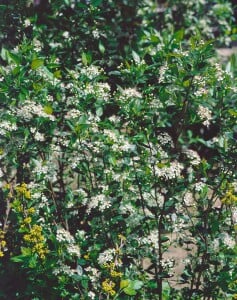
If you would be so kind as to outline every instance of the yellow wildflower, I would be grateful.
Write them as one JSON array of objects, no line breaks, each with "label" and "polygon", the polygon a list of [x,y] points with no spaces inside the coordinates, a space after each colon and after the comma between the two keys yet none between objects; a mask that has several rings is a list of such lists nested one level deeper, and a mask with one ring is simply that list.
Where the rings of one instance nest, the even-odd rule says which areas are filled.
[{"label": "yellow wildflower", "polygon": [[38,225],[34,224],[30,230],[29,233],[24,235],[23,238],[26,242],[32,245],[32,251],[33,253],[37,253],[38,255],[41,259],[45,259],[45,254],[49,253],[48,252],[48,250],[44,242],[45,240],[43,235],[42,234],[42,227]]},{"label": "yellow wildflower", "polygon": [[113,288],[115,287],[115,283],[112,281],[108,279],[104,279],[106,280],[102,282],[102,288],[104,291],[112,296],[114,296],[116,293],[114,289]]},{"label": "yellow wildflower", "polygon": [[112,278],[113,277],[122,277],[122,273],[120,272],[114,271],[116,270],[111,270],[110,274]]},{"label": "yellow wildflower", "polygon": [[35,208],[32,207],[27,210],[28,214],[34,214],[35,212]]},{"label": "yellow wildflower", "polygon": [[16,190],[18,194],[23,195],[26,199],[30,199],[31,198],[31,194],[29,190],[27,189],[27,185],[26,183],[22,183],[21,185],[16,187],[15,190]]},{"label": "yellow wildflower", "polygon": [[237,204],[237,195],[236,197],[233,193],[233,189],[232,188],[228,190],[223,198],[221,199],[222,203],[229,205]]},{"label": "yellow wildflower", "polygon": [[32,220],[32,218],[30,217],[28,217],[23,220],[24,224],[30,224]]}]

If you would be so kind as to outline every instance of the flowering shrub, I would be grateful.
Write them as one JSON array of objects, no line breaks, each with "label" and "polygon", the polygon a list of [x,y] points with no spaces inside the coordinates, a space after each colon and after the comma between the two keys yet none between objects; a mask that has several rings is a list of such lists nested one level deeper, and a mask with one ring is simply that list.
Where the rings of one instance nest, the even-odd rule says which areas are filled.
[{"label": "flowering shrub", "polygon": [[[60,47],[46,55],[47,51],[36,42],[25,38],[13,50],[2,47],[0,74],[1,119],[0,124],[0,182],[1,186],[0,219],[0,299],[82,299],[86,300],[113,299],[237,299],[236,241],[237,219],[236,142],[236,80],[233,65],[225,69],[218,62],[211,42],[202,40],[199,36],[183,41],[183,31],[160,32],[152,28],[142,31],[134,49],[125,57],[119,57],[122,63],[116,68],[117,62],[108,68],[101,67],[106,63],[94,59],[91,53],[79,48],[77,59],[64,62]],[[176,272],[177,258],[169,256],[171,247],[185,250],[181,275]],[[101,42],[98,57],[106,51]],[[66,0],[62,7],[69,6]]]},{"label": "flowering shrub", "polygon": [[[162,283],[167,282],[173,275],[174,260],[165,258],[170,245],[195,245],[195,251],[189,251],[181,279],[176,279],[177,283],[187,283],[180,289],[169,285],[169,296],[173,299],[198,299],[202,297],[231,297],[235,291],[236,271],[235,258],[236,254],[235,233],[236,227],[235,128],[235,81],[213,58],[212,45],[191,39],[189,48],[180,48],[180,42],[172,37],[168,40],[159,36],[159,51],[155,43],[144,48],[141,54],[133,53],[133,60],[127,61],[114,72],[122,84],[113,90],[108,83],[109,74],[95,64],[88,65],[83,59],[71,70],[61,76],[60,63],[56,58],[42,57],[30,44],[22,43],[16,51],[4,51],[2,56],[6,64],[1,70],[1,177],[3,196],[2,205],[1,251],[2,277],[7,269],[19,264],[21,268],[18,272],[28,274],[24,282],[24,290],[7,291],[5,296],[41,299],[118,299],[162,297]],[[155,273],[150,277],[142,264],[144,258],[150,258]],[[174,238],[169,238],[168,232],[176,233]]]},{"label": "flowering shrub", "polygon": [[145,11],[145,15],[149,15],[150,17],[144,19],[144,22],[149,24],[158,29],[163,28],[167,28],[170,30],[179,30],[185,27],[185,34],[187,37],[201,32],[203,37],[210,39],[219,38],[215,41],[218,45],[223,44],[229,45],[231,41],[231,36],[236,33],[232,26],[234,20],[233,15],[233,9],[231,1],[213,0],[215,1],[198,0],[196,1],[192,0],[176,1],[178,0],[159,1],[155,2],[150,0],[146,0],[141,12],[143,16]]}]

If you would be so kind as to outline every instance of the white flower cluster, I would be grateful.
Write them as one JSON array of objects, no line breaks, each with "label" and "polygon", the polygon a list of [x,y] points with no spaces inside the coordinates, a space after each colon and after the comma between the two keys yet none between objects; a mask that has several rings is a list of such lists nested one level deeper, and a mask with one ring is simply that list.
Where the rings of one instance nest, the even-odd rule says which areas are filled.
[{"label": "white flower cluster", "polygon": [[104,133],[107,137],[108,136],[109,139],[114,142],[117,142],[118,138],[119,138],[115,131],[107,129],[104,129]]},{"label": "white flower cluster", "polygon": [[69,255],[74,256],[80,257],[80,249],[78,245],[76,245],[74,237],[70,234],[71,233],[63,228],[57,228],[56,238],[59,243],[62,243],[66,244],[66,248]]},{"label": "white flower cluster", "polygon": [[203,124],[203,125],[208,126],[210,125],[210,121],[212,120],[212,114],[210,110],[208,108],[201,105],[199,105],[197,113],[200,118],[200,119],[204,121]]},{"label": "white flower cluster", "polygon": [[215,66],[216,72],[216,76],[218,81],[223,81],[225,77],[226,73],[227,72],[223,70],[220,64],[216,63]]},{"label": "white flower cluster", "polygon": [[43,133],[41,133],[38,131],[37,130],[35,127],[31,127],[30,130],[30,132],[34,135],[34,139],[37,141],[44,141],[45,139],[45,137]]},{"label": "white flower cluster", "polygon": [[120,117],[115,115],[111,115],[113,116],[109,117],[110,122],[117,124],[121,121]]},{"label": "white flower cluster", "polygon": [[161,208],[163,207],[164,201],[164,196],[160,193],[154,191],[156,190],[152,190],[150,193],[146,192],[143,195],[145,201],[148,207],[157,207],[157,206]]},{"label": "white flower cluster", "polygon": [[4,120],[5,121],[0,122],[0,135],[4,135],[8,132],[11,132],[17,130],[17,125],[8,121]]},{"label": "white flower cluster", "polygon": [[52,163],[52,158],[50,161],[50,159],[46,162],[38,160],[33,160],[34,164],[34,166],[32,172],[34,175],[39,176],[43,176],[44,178],[45,179],[51,182],[55,182],[57,179],[57,175],[56,164],[54,163]]},{"label": "white flower cluster", "polygon": [[28,121],[32,120],[35,115],[39,117],[47,118],[52,121],[56,120],[54,119],[56,118],[52,115],[45,112],[43,106],[40,104],[36,104],[35,102],[28,100],[26,100],[22,105],[22,107],[17,109],[16,110],[16,115],[20,117],[27,121]]},{"label": "white flower cluster", "polygon": [[80,257],[80,249],[78,245],[72,244],[70,244],[67,246],[67,250],[68,252],[71,256],[75,256]]},{"label": "white flower cluster", "polygon": [[203,88],[199,88],[198,90],[194,92],[194,95],[197,97],[201,97],[207,95],[208,92],[207,89]]},{"label": "white flower cluster", "polygon": [[120,134],[116,131],[111,130],[107,129],[104,129],[104,135],[107,136],[111,143],[112,142],[113,142],[112,149],[113,151],[126,152],[131,152],[136,150],[136,145],[132,144],[128,141],[124,135]]},{"label": "white flower cluster", "polygon": [[[173,227],[173,232],[176,233],[181,234],[182,236],[182,231],[186,229],[187,229],[187,223],[186,225],[184,219],[179,218],[178,219],[176,214],[172,214]],[[179,210],[178,208],[177,211]]]},{"label": "white flower cluster", "polygon": [[186,192],[185,193],[183,197],[184,204],[187,206],[192,206],[194,203],[194,198],[192,193],[188,191]]},{"label": "white flower cluster", "polygon": [[160,168],[161,167],[155,166],[155,175],[166,180],[174,179],[180,177],[181,177],[181,173],[184,168],[184,166],[178,162],[177,161],[171,162],[169,166],[165,166]]},{"label": "white flower cluster", "polygon": [[205,186],[206,188],[206,184],[204,182],[200,181],[200,182],[195,183],[194,187],[195,191],[200,192],[202,191]]},{"label": "white flower cluster", "polygon": [[165,80],[166,71],[168,70],[168,66],[167,62],[162,66],[160,68],[159,73],[159,77],[158,81],[159,83],[163,83]]},{"label": "white flower cluster", "polygon": [[173,269],[175,265],[175,259],[173,258],[163,258],[161,262],[161,264],[164,270],[165,270],[169,273],[168,274],[170,277],[174,275],[174,269]]},{"label": "white flower cluster", "polygon": [[121,204],[119,208],[120,212],[123,214],[127,214],[132,215],[136,213],[136,211],[132,204],[128,203],[124,203],[126,204]]},{"label": "white flower cluster", "polygon": [[224,233],[222,239],[223,243],[229,248],[231,248],[231,249],[235,247],[236,243],[235,239],[231,237],[228,233]]},{"label": "white flower cluster", "polygon": [[71,235],[69,231],[68,231],[63,228],[59,228],[57,229],[56,238],[58,242],[74,243],[75,241],[73,236]]},{"label": "white flower cluster", "polygon": [[96,29],[92,31],[92,34],[95,39],[99,39],[100,35],[100,31],[97,29]]},{"label": "white flower cluster", "polygon": [[199,165],[201,161],[201,159],[198,153],[195,151],[191,149],[186,149],[182,151],[187,157],[189,159],[190,159],[191,166],[192,165]]},{"label": "white flower cluster", "polygon": [[208,92],[208,90],[206,88],[206,82],[205,77],[198,75],[197,75],[194,77],[193,84],[197,86],[197,90],[194,93],[195,96],[197,97],[201,97],[207,94]]},{"label": "white flower cluster", "polygon": [[81,111],[80,111],[76,109],[70,109],[72,110],[68,110],[65,116],[65,120],[66,118],[67,120],[79,118],[81,115]]},{"label": "white flower cluster", "polygon": [[116,250],[114,249],[108,249],[104,251],[105,252],[100,253],[98,259],[98,263],[101,265],[103,265],[108,262],[112,262],[114,259],[116,252]]},{"label": "white flower cluster", "polygon": [[232,219],[234,224],[237,224],[237,208],[235,208],[237,207],[233,208],[232,213]]},{"label": "white flower cluster", "polygon": [[88,277],[89,277],[92,283],[94,283],[98,282],[98,278],[99,278],[101,273],[100,273],[98,269],[97,269],[93,267],[89,266],[87,267],[83,270],[86,270],[84,271],[88,273]]},{"label": "white flower cluster", "polygon": [[64,274],[70,277],[74,275],[76,275],[74,274],[78,272],[76,270],[71,268],[70,266],[66,265],[61,262],[58,262],[59,266],[57,267],[53,270],[53,274],[56,276],[62,273],[63,274]]},{"label": "white flower cluster", "polygon": [[99,194],[99,195],[94,196],[89,199],[88,202],[87,213],[90,214],[91,210],[97,208],[98,208],[99,211],[102,212],[106,209],[110,207],[111,207],[111,202],[109,198],[103,194]]},{"label": "white flower cluster", "polygon": [[81,96],[86,97],[90,95],[94,95],[97,99],[102,99],[100,100],[108,101],[110,98],[110,91],[111,89],[108,83],[98,82],[94,83],[89,83],[86,85],[79,91]]},{"label": "white flower cluster", "polygon": [[35,38],[34,37],[33,42],[34,49],[36,52],[40,52],[42,49],[43,44],[38,40]]},{"label": "white flower cluster", "polygon": [[153,247],[154,247],[155,250],[159,249],[159,245],[158,240],[159,240],[158,236],[158,232],[157,230],[153,230],[145,237],[143,237],[138,239],[141,244],[145,245],[149,245]]},{"label": "white flower cluster", "polygon": [[132,98],[142,98],[142,94],[139,92],[138,92],[136,88],[126,88],[121,90],[121,94],[119,95],[118,100],[122,102],[126,102],[128,100]]},{"label": "white flower cluster", "polygon": [[85,67],[80,70],[80,73],[85,76],[89,79],[91,79],[91,80],[97,77],[102,73],[103,73],[104,70],[103,69],[93,65]]},{"label": "white flower cluster", "polygon": [[174,145],[173,140],[171,136],[167,133],[166,132],[159,134],[157,138],[159,143],[162,145],[166,145],[169,144],[171,148],[172,147],[173,149]]}]

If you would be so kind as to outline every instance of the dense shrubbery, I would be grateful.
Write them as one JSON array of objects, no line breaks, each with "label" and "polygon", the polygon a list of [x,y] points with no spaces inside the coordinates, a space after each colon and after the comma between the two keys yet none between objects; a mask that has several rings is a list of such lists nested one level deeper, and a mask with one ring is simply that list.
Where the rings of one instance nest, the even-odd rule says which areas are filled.
[{"label": "dense shrubbery", "polygon": [[[11,39],[11,30],[5,26],[2,37],[4,44],[1,50],[0,87],[1,106],[0,139],[1,216],[0,239],[0,299],[124,299],[237,299],[236,237],[237,222],[236,139],[236,83],[234,58],[226,67],[219,65],[210,37],[221,35],[218,43],[228,39],[231,32],[232,9],[228,1],[215,1],[208,7],[204,1],[196,1],[190,8],[190,1],[169,1],[162,6],[150,2],[98,1],[55,1],[43,7],[18,1],[13,15],[17,20],[13,27],[17,34]],[[184,262],[185,269],[179,278],[174,273],[175,260],[166,256],[171,245],[184,248],[188,252]],[[201,18],[207,9],[209,13],[205,20],[213,26],[202,34]],[[171,29],[170,16],[184,10],[183,18],[177,17]],[[156,9],[167,6],[162,18],[157,20]],[[0,10],[11,12],[13,8],[3,4]],[[143,259],[150,259],[151,267],[144,266]],[[170,282],[173,277],[176,284]]]}]

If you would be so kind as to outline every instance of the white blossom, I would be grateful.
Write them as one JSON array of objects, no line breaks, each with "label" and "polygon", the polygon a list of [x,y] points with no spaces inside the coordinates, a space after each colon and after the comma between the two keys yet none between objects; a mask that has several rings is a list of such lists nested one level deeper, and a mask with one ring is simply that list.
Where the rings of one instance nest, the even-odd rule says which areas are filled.
[{"label": "white blossom", "polygon": [[199,155],[196,151],[190,149],[186,149],[182,151],[187,157],[189,159],[190,159],[191,166],[192,165],[196,165],[200,164],[201,160],[200,156]]},{"label": "white blossom", "polygon": [[108,249],[104,251],[105,252],[100,253],[98,259],[98,263],[101,265],[105,264],[105,263],[113,261],[115,254],[116,250],[114,249]]},{"label": "white blossom", "polygon": [[236,243],[234,238],[231,237],[228,233],[224,233],[222,237],[222,240],[225,245],[229,248],[231,248],[231,249],[235,247]]},{"label": "white blossom", "polygon": [[74,243],[75,241],[73,236],[71,235],[69,231],[68,231],[63,228],[59,228],[57,229],[56,238],[58,242]]},{"label": "white blossom", "polygon": [[1,122],[0,123],[0,135],[6,135],[7,132],[11,132],[17,130],[17,125],[15,123],[11,123],[10,121],[5,120]]},{"label": "white blossom", "polygon": [[159,177],[167,180],[172,179],[173,179],[177,178],[181,176],[181,173],[184,167],[183,166],[183,165],[176,161],[172,162],[171,162],[169,166],[160,167],[156,166],[155,167],[155,175]]},{"label": "white blossom", "polygon": [[209,126],[210,124],[211,119],[212,121],[212,114],[210,110],[208,108],[201,105],[199,105],[197,113],[201,120],[205,122],[202,123],[206,126]]},{"label": "white blossom", "polygon": [[165,76],[167,69],[168,71],[168,66],[167,62],[162,66],[160,68],[159,73],[159,77],[158,81],[159,83],[163,83],[165,80]]}]

